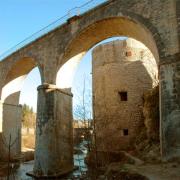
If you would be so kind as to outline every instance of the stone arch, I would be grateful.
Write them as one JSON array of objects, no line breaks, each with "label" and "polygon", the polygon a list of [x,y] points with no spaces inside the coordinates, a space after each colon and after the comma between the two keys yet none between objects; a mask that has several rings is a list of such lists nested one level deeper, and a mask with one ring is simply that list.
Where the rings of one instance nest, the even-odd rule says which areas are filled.
[{"label": "stone arch", "polygon": [[[19,60],[11,61],[9,60],[2,62],[5,63],[6,69],[4,76],[4,78],[1,91],[0,104],[0,137],[4,138],[4,140],[8,142],[9,137],[11,134],[12,138],[12,141],[16,141],[12,147],[11,152],[11,158],[17,157],[20,155],[21,151],[21,131],[22,113],[22,109],[21,105],[19,105],[20,94],[22,86],[28,74],[33,68],[38,67],[39,69],[41,80],[42,81],[41,71],[38,64],[35,60],[36,59],[28,57],[25,57],[21,58],[17,59]],[[8,153],[6,148],[0,141],[1,149],[3,155],[2,159],[6,159]]]},{"label": "stone arch", "polygon": [[[136,39],[146,45],[150,50],[154,56],[156,60],[157,64],[159,64],[160,56],[164,56],[164,46],[157,30],[150,22],[141,16],[137,15],[133,13],[127,12],[122,11],[121,16],[111,17],[106,18],[95,22],[83,28],[75,33],[74,37],[70,40],[65,49],[61,63],[58,68],[61,69],[57,72],[56,83],[62,80],[59,73],[65,65],[68,68],[67,64],[70,62],[71,66],[73,64],[74,68],[73,70],[69,67],[69,72],[70,70],[74,71],[80,61],[82,57],[81,55],[85,53],[96,44],[108,38],[116,36],[125,36]],[[68,72],[73,76],[73,73]],[[76,58],[79,57],[79,59]],[[75,60],[72,59],[77,59]],[[74,65],[73,62],[74,60]]]},{"label": "stone arch", "polygon": [[[163,57],[164,55],[164,48],[165,48],[162,40],[157,29],[152,24],[149,20],[146,19],[141,16],[131,12],[121,11],[122,15],[120,16],[113,16],[107,17],[89,24],[78,31],[73,35],[73,37],[66,46],[64,52],[63,59],[66,61],[72,57],[73,57],[76,50],[78,49],[82,51],[82,49],[86,50],[89,49],[99,42],[100,42],[105,39],[115,36],[127,36],[131,38],[133,38],[141,42],[147,46],[151,51],[153,53],[157,60],[159,60],[159,57]],[[75,45],[79,42],[81,42],[81,47]],[[84,44],[82,42],[85,40]],[[104,27],[108,27],[109,28],[104,28]],[[98,32],[100,33],[102,34],[98,34]],[[132,27],[132,29],[129,28]],[[132,31],[135,30],[134,32]]]},{"label": "stone arch", "polygon": [[16,106],[19,102],[19,98],[21,87],[28,74],[33,68],[38,67],[41,79],[41,83],[42,81],[42,76],[41,69],[37,62],[36,62],[34,58],[26,57],[20,59],[15,62],[11,63],[5,76],[1,94],[1,99],[3,102],[16,104]]}]

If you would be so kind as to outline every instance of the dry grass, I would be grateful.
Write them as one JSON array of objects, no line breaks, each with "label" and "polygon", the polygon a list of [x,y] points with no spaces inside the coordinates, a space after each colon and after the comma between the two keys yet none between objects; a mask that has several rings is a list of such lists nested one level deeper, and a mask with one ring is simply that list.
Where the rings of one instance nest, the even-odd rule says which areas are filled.
[{"label": "dry grass", "polygon": [[35,147],[35,136],[31,134],[27,135],[23,135],[22,138],[22,149],[26,148],[30,149],[34,149]]}]

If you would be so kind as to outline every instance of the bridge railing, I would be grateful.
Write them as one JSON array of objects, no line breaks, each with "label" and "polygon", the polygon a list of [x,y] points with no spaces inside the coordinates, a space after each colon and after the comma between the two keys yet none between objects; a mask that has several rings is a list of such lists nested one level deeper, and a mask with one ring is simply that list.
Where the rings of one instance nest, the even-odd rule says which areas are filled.
[{"label": "bridge railing", "polygon": [[78,7],[75,7],[68,11],[65,15],[54,21],[48,25],[44,27],[38,31],[34,33],[17,44],[6,51],[0,55],[0,61],[2,60],[11,54],[17,51],[23,47],[39,38],[44,35],[61,25],[67,21],[67,19],[68,19],[76,15],[80,15],[93,8],[101,4],[102,3],[106,2],[108,0],[90,0],[86,3]]}]

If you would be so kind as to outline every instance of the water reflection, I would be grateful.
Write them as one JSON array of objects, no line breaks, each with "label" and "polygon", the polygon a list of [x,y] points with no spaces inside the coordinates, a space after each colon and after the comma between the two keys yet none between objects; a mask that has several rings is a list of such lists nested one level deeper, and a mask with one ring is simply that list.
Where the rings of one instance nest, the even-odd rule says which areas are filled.
[{"label": "water reflection", "polygon": [[81,176],[83,176],[85,173],[86,175],[86,173],[88,169],[87,170],[87,165],[85,163],[85,158],[87,154],[87,146],[88,142],[84,140],[85,141],[83,141],[76,147],[78,151],[79,150],[77,154],[74,154],[74,166],[79,168],[73,172],[73,177],[76,177],[74,178]]},{"label": "water reflection", "polygon": [[[76,152],[74,155],[74,166],[77,167],[76,170],[75,170],[66,177],[59,179],[78,179],[85,174],[86,174],[87,170],[88,170],[84,160],[87,154],[87,144],[88,142],[84,140],[80,144],[75,147],[77,151]],[[20,167],[10,176],[10,180],[31,180],[34,179],[26,175],[26,172],[29,172],[33,170],[34,161],[29,161],[27,162],[21,163]],[[0,177],[0,180],[7,180],[7,177]]]}]

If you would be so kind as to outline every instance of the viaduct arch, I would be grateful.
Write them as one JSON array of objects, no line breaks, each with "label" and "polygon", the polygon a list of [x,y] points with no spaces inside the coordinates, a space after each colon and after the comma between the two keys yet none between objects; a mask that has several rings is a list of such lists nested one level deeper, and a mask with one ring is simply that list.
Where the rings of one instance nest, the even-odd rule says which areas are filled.
[{"label": "viaduct arch", "polygon": [[[67,20],[66,23],[53,30],[12,54],[0,62],[0,90],[1,94],[4,86],[11,80],[22,75],[24,69],[26,72],[37,64],[39,68],[42,80],[42,84],[38,89],[37,126],[34,174],[39,175],[54,175],[59,173],[59,169],[63,172],[69,171],[73,166],[71,145],[72,141],[72,127],[71,123],[72,119],[71,106],[72,95],[68,86],[59,88],[56,84],[62,74],[57,78],[57,74],[66,63],[71,59],[74,69],[82,57],[85,52],[97,43],[107,38],[115,36],[128,36],[140,41],[146,45],[151,51],[157,60],[159,68],[160,90],[160,105],[161,127],[161,133],[160,137],[162,158],[166,160],[180,156],[180,141],[179,137],[180,133],[180,49],[180,0],[156,0],[152,1],[148,0],[110,0],[79,16],[75,16]],[[12,67],[16,69],[22,69],[22,74],[17,70],[11,71]],[[19,64],[24,57],[26,61]],[[33,64],[30,59],[35,59]]]}]

